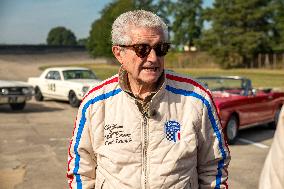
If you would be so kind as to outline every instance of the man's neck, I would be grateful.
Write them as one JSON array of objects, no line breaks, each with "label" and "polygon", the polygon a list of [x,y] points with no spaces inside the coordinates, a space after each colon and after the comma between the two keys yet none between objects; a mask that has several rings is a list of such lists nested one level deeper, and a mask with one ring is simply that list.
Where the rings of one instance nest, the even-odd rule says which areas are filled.
[{"label": "man's neck", "polygon": [[152,84],[142,83],[140,83],[136,81],[132,80],[128,77],[128,84],[131,91],[134,95],[135,96],[143,100],[153,92],[155,92],[157,87],[157,82]]}]

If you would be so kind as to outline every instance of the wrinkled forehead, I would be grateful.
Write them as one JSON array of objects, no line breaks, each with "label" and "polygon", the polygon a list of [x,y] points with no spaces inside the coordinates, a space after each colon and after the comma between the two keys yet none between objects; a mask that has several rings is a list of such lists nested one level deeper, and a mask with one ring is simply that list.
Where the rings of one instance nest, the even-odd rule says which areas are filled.
[{"label": "wrinkled forehead", "polygon": [[132,27],[128,27],[127,32],[128,36],[132,43],[141,42],[153,41],[154,42],[165,42],[167,41],[167,37],[166,37],[164,32],[162,28],[158,27],[140,27],[130,26]]}]

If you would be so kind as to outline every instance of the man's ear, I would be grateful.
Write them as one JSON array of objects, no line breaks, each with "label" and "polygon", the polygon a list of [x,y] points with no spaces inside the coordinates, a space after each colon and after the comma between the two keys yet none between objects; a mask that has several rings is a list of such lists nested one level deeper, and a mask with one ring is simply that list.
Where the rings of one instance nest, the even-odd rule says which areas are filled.
[{"label": "man's ear", "polygon": [[112,51],[116,59],[122,64],[123,64],[123,60],[121,48],[118,46],[112,46]]}]

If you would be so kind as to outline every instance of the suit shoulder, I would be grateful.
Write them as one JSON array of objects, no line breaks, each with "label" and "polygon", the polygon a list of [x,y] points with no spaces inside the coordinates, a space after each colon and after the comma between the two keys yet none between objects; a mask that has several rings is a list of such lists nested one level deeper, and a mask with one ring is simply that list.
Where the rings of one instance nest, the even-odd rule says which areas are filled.
[{"label": "suit shoulder", "polygon": [[100,95],[105,94],[118,88],[118,74],[115,75],[101,82],[90,90],[88,92],[84,97],[82,101],[82,103],[83,103]]},{"label": "suit shoulder", "polygon": [[203,95],[201,96],[206,96],[206,94],[210,93],[209,89],[205,87],[203,83],[192,77],[187,75],[181,74],[174,72],[171,71],[167,71],[165,72],[166,76],[167,84],[172,87],[187,91],[193,91],[197,93]]}]

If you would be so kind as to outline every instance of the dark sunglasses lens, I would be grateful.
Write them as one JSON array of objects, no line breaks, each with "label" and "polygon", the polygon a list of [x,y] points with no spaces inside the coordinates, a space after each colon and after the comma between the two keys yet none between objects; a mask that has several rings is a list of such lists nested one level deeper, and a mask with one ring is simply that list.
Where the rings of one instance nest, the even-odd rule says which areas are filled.
[{"label": "dark sunglasses lens", "polygon": [[138,44],[133,46],[135,52],[138,57],[143,58],[149,55],[150,51],[151,51],[151,47],[149,45],[145,44]]},{"label": "dark sunglasses lens", "polygon": [[154,49],[156,53],[156,55],[162,57],[160,56],[165,56],[167,53],[170,47],[170,44],[166,43],[161,43],[163,44],[157,44],[154,48]]}]

